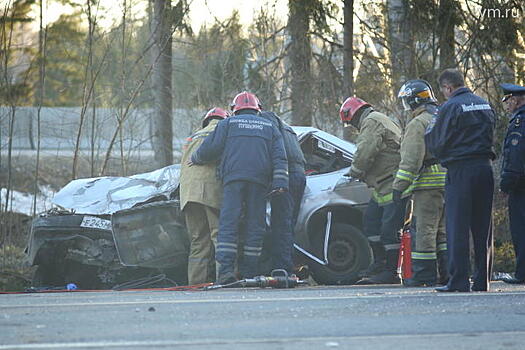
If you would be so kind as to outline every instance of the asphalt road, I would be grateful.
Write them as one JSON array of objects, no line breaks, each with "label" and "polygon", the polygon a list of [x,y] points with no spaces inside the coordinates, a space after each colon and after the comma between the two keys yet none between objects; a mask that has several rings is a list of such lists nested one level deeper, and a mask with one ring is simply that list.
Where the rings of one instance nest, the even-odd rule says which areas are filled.
[{"label": "asphalt road", "polygon": [[288,290],[250,289],[228,289],[203,292],[81,292],[34,294],[0,295],[0,349],[229,349],[384,349],[392,350],[411,349],[525,349],[525,286],[510,286],[496,281],[490,293],[452,293],[438,294],[431,288],[406,288],[395,286],[302,287]]}]

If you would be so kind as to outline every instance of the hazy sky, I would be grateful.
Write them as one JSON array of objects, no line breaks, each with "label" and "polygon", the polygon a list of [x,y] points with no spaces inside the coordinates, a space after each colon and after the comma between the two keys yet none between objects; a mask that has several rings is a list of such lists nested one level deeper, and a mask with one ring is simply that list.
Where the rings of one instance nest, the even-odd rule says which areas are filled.
[{"label": "hazy sky", "polygon": [[[207,23],[213,23],[216,18],[221,20],[229,16],[234,9],[238,10],[241,19],[241,23],[246,24],[250,23],[254,15],[263,5],[269,12],[274,12],[285,20],[288,12],[287,5],[287,0],[268,0],[264,1],[258,0],[188,0],[190,3],[190,20],[194,30],[198,31],[202,24]],[[99,9],[98,16],[100,25],[107,28],[116,23],[120,22],[122,15],[122,7],[125,0],[103,0],[101,3],[103,7]],[[44,23],[50,23],[56,21],[61,14],[73,12],[71,8],[66,6],[61,5],[51,0],[43,0],[47,11],[44,12]],[[126,0],[127,4],[133,3],[134,5],[132,12],[139,16],[143,14],[146,8],[148,0]],[[78,3],[85,3],[85,1],[77,0]],[[0,0],[2,4],[8,0]],[[33,16],[37,16],[36,8]],[[176,4],[176,0],[171,3]],[[38,26],[37,22],[34,26]]]},{"label": "hazy sky", "polygon": [[193,0],[190,9],[190,16],[193,29],[198,30],[203,23],[213,23],[214,20],[213,15],[220,19],[223,19],[229,16],[234,9],[238,9],[242,23],[250,23],[254,13],[264,6],[271,11],[275,10],[276,14],[284,19],[287,17],[288,10],[287,5],[287,0],[269,0],[265,1],[249,0]]}]

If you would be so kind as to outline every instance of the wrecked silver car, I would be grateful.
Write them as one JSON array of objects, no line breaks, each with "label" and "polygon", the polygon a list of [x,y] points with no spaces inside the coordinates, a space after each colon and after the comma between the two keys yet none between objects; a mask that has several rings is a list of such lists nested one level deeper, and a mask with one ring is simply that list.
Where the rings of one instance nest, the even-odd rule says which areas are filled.
[{"label": "wrecked silver car", "polygon": [[[185,283],[189,242],[178,200],[178,182],[180,165],[173,165],[148,173],[125,177],[105,177],[74,180],[55,195],[53,202],[56,208],[33,220],[28,250],[30,263],[38,266],[32,285],[61,285],[73,281],[80,284],[81,288],[107,288],[131,279],[156,273],[162,273],[179,283]],[[351,165],[355,145],[315,128],[307,127],[294,127],[306,159],[307,182],[295,231],[295,259],[298,264],[307,264],[317,282],[323,284],[351,284],[357,280],[359,272],[365,269],[371,263],[371,250],[362,231],[362,214],[371,195],[365,184],[343,176]]]},{"label": "wrecked silver car", "polygon": [[74,180],[57,193],[53,199],[53,204],[57,207],[33,220],[27,252],[30,263],[38,266],[33,279],[33,286],[59,286],[69,282],[74,282],[84,289],[107,288],[141,277],[162,274],[179,283],[185,283],[186,268],[189,245],[189,241],[176,197],[180,170],[180,165],[174,165],[148,173],[125,177],[105,177]]},{"label": "wrecked silver car", "polygon": [[299,139],[306,161],[307,183],[294,233],[295,241],[296,259],[308,265],[317,283],[324,284],[350,284],[359,280],[359,273],[370,265],[372,258],[371,249],[363,232],[362,217],[371,195],[370,191],[364,183],[345,177],[357,147],[353,144],[313,127],[294,127]]}]

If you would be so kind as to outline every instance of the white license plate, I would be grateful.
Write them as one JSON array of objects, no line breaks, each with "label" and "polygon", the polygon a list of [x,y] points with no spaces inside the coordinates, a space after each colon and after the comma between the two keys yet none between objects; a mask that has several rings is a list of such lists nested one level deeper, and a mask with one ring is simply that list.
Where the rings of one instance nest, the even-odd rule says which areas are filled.
[{"label": "white license plate", "polygon": [[100,229],[107,230],[111,231],[111,221],[109,220],[102,219],[98,217],[88,216],[84,216],[84,217],[80,225],[81,227],[90,228],[95,228]]}]

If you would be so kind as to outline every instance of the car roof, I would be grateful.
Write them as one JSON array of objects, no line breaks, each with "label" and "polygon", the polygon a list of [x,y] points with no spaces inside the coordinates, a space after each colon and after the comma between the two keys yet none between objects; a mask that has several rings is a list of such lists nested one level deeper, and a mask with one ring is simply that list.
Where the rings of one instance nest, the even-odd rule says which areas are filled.
[{"label": "car roof", "polygon": [[303,138],[307,134],[313,133],[315,135],[319,138],[337,147],[345,150],[353,155],[356,151],[357,147],[354,143],[343,140],[333,135],[314,127],[292,126],[292,128],[297,135],[299,139]]}]

